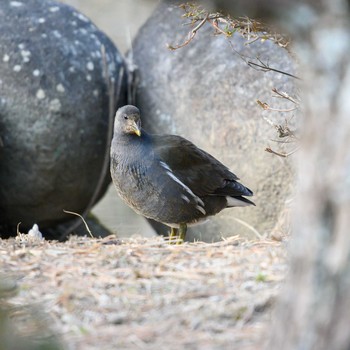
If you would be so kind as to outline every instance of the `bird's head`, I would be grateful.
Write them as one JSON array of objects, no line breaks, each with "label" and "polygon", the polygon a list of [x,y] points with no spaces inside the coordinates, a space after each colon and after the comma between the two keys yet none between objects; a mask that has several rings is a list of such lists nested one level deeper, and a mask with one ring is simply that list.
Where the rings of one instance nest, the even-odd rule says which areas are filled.
[{"label": "bird's head", "polygon": [[114,128],[114,133],[131,134],[136,134],[137,136],[141,136],[141,123],[140,112],[138,108],[132,105],[127,105],[118,109],[115,117]]}]

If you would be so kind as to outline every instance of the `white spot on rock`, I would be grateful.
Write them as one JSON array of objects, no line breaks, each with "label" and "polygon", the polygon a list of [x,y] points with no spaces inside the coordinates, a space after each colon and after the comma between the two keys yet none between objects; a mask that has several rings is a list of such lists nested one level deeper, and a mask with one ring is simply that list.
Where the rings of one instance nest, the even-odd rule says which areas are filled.
[{"label": "white spot on rock", "polygon": [[77,22],[74,20],[72,22],[71,20],[71,24],[74,26],[77,26]]},{"label": "white spot on rock", "polygon": [[89,61],[86,66],[89,71],[93,71],[94,70],[94,66],[93,62]]},{"label": "white spot on rock", "polygon": [[19,7],[23,6],[23,3],[18,1],[11,1],[10,4],[10,6],[15,7]]},{"label": "white spot on rock", "polygon": [[75,12],[73,15],[79,19],[84,22],[89,22],[89,19],[87,17],[80,13]]},{"label": "white spot on rock", "polygon": [[38,23],[42,23],[41,24],[46,22],[46,19],[44,18],[39,18],[38,21]]},{"label": "white spot on rock", "polygon": [[41,100],[42,98],[43,100],[46,96],[45,91],[43,89],[39,89],[36,94],[36,97]]},{"label": "white spot on rock", "polygon": [[43,33],[41,34],[42,38],[47,38],[47,34],[45,33]]},{"label": "white spot on rock", "polygon": [[36,69],[33,71],[33,76],[38,77],[40,74],[40,70]]},{"label": "white spot on rock", "polygon": [[55,30],[52,32],[55,37],[59,39],[62,38],[62,34],[57,30]]},{"label": "white spot on rock", "polygon": [[3,57],[3,62],[9,62],[10,58],[11,57],[7,54],[6,53]]},{"label": "white spot on rock", "polygon": [[61,83],[57,85],[56,88],[57,91],[63,93],[65,92],[65,88],[64,87]]},{"label": "white spot on rock", "polygon": [[23,62],[29,62],[30,60],[31,52],[28,50],[21,50],[21,55],[23,58]]},{"label": "white spot on rock", "polygon": [[13,71],[17,72],[21,71],[22,67],[21,65],[16,65],[13,67]]},{"label": "white spot on rock", "polygon": [[96,97],[98,97],[99,93],[100,92],[96,89],[94,90],[93,91],[93,95]]},{"label": "white spot on rock", "polygon": [[89,81],[93,80],[92,79],[91,75],[89,74],[86,75],[86,80]]},{"label": "white spot on rock", "polygon": [[71,68],[70,66],[68,70],[70,71],[68,72],[74,73],[75,71],[75,67],[71,66]]},{"label": "white spot on rock", "polygon": [[57,112],[61,109],[61,103],[59,99],[54,99],[50,101],[49,109],[52,111]]},{"label": "white spot on rock", "polygon": [[23,50],[22,49],[21,54],[23,57],[28,56],[32,55],[30,54],[32,53],[28,50]]},{"label": "white spot on rock", "polygon": [[58,11],[61,9],[57,6],[52,6],[54,7],[50,7],[49,10],[49,11],[53,13]]},{"label": "white spot on rock", "polygon": [[18,48],[22,50],[25,48],[25,44],[24,43],[20,43],[19,45],[18,43]]},{"label": "white spot on rock", "polygon": [[80,33],[84,35],[88,34],[87,33],[87,30],[85,28],[81,28],[80,30],[79,28]]}]

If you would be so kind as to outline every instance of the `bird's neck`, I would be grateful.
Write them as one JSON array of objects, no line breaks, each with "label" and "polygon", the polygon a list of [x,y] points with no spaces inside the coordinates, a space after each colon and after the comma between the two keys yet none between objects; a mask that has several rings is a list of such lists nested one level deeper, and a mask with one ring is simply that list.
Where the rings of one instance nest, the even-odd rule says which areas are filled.
[{"label": "bird's neck", "polygon": [[141,159],[150,151],[148,146],[150,143],[149,135],[142,129],[141,136],[137,136],[136,134],[115,133],[112,141],[111,154],[112,157],[119,159],[123,161],[128,161],[128,160],[132,161],[134,158]]}]

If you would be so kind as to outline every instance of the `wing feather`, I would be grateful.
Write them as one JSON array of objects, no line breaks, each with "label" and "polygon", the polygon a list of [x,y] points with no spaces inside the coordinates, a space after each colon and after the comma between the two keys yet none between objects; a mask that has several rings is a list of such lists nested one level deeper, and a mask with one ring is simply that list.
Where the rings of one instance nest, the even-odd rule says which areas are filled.
[{"label": "wing feather", "polygon": [[152,135],[153,150],[156,157],[170,168],[175,176],[193,191],[197,196],[201,197],[211,195],[228,196],[240,196],[242,195],[249,196],[253,194],[251,191],[237,181],[238,177],[219,161],[212,156],[189,141],[179,136],[173,135]]}]

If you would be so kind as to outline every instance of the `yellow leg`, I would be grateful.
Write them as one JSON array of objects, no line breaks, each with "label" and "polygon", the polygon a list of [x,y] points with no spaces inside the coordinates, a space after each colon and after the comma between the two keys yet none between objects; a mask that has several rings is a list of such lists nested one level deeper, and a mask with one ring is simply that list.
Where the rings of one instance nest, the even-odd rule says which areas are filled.
[{"label": "yellow leg", "polygon": [[177,244],[180,244],[185,241],[186,234],[187,230],[187,225],[185,224],[180,224],[179,231],[179,242],[178,240]]},{"label": "yellow leg", "polygon": [[173,227],[171,227],[171,229],[169,237],[169,243],[170,243],[174,240],[175,240],[178,234],[178,229],[177,229]]}]

